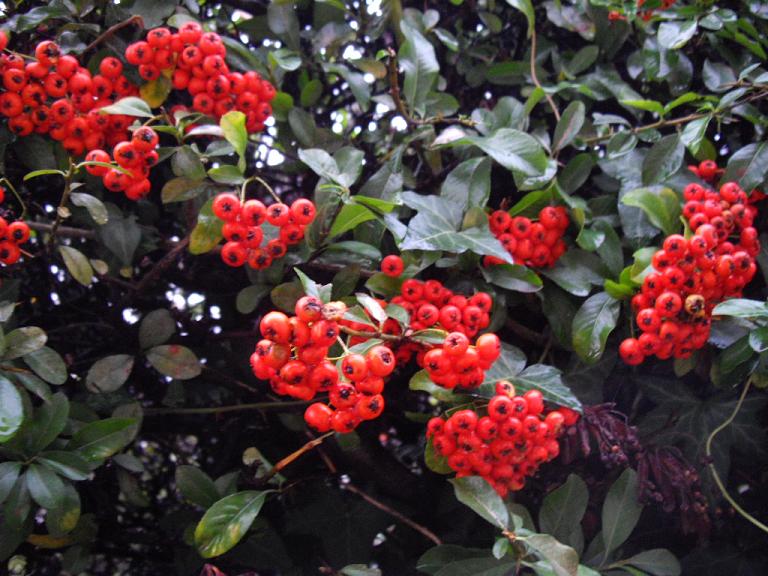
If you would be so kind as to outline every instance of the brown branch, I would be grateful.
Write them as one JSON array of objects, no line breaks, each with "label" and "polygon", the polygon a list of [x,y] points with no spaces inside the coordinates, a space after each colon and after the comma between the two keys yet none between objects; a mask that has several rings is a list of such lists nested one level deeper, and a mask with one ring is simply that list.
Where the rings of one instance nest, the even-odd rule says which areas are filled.
[{"label": "brown branch", "polygon": [[189,235],[184,238],[175,244],[173,248],[164,255],[142,279],[136,286],[135,290],[140,293],[144,291],[149,286],[168,268],[172,265],[175,261],[189,244],[190,240]]},{"label": "brown branch", "polygon": [[101,34],[90,44],[83,50],[82,54],[85,54],[97,46],[102,42],[115,34],[120,30],[131,25],[136,24],[143,29],[144,25],[142,16],[138,15],[134,15],[121,22],[115,24]]},{"label": "brown branch", "polygon": [[543,88],[538,78],[536,70],[537,38],[535,28],[531,27],[530,67],[530,69],[532,80],[535,86],[543,92],[545,97],[558,122],[561,117],[557,106],[552,98]]},{"label": "brown branch", "polygon": [[513,319],[508,318],[505,325],[511,331],[524,339],[540,346],[544,346],[548,339],[543,335],[529,328]]},{"label": "brown branch", "polygon": [[343,488],[358,495],[364,500],[373,506],[395,518],[418,532],[437,545],[441,545],[443,543],[441,539],[430,530],[424,526],[419,524],[364,492],[358,488],[353,484],[349,483]]},{"label": "brown branch", "polygon": [[[709,116],[716,116],[716,114],[707,112],[705,113],[693,113],[682,117],[665,120],[660,120],[655,122],[630,129],[629,132],[636,134],[649,130],[675,126],[683,124]],[[768,96],[768,91],[762,91],[743,100],[735,102],[732,104],[723,108],[721,112],[732,109],[738,106],[763,99]],[[617,133],[612,130],[606,134],[588,138],[581,140],[587,145],[597,143],[611,138]]]},{"label": "brown branch", "polygon": [[177,415],[197,415],[218,414],[254,410],[263,410],[302,407],[307,406],[309,403],[305,401],[280,401],[276,402],[268,402],[250,403],[215,407],[197,408],[150,408],[145,410],[144,414],[148,416]]},{"label": "brown branch", "polygon": [[54,230],[54,225],[35,221],[26,221],[26,223],[30,229],[40,232],[51,233],[55,233],[57,236],[75,238],[96,239],[95,231],[71,227],[59,226]]},{"label": "brown branch", "polygon": [[271,479],[281,472],[285,468],[304,454],[310,451],[321,444],[325,439],[336,433],[331,431],[309,441],[297,450],[282,459],[273,466],[264,476],[259,479],[261,485],[265,485]]}]

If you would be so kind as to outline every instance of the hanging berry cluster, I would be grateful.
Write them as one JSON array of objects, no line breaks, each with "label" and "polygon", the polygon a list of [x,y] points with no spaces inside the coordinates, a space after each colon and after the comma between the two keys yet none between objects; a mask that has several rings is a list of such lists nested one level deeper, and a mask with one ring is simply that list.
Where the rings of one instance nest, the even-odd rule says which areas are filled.
[{"label": "hanging berry cluster", "polygon": [[541,393],[532,389],[521,396],[515,394],[514,386],[509,381],[501,381],[496,384],[496,394],[490,401],[483,416],[480,410],[466,409],[455,412],[449,418],[436,417],[429,420],[426,433],[437,453],[447,459],[448,466],[456,472],[458,477],[477,475],[483,477],[504,498],[508,492],[522,490],[527,478],[533,475],[541,464],[557,457],[560,451],[557,439],[566,427],[575,424],[580,416],[568,408],[547,411]]},{"label": "hanging berry cluster", "polygon": [[[222,261],[231,266],[240,267],[246,263],[253,269],[264,269],[269,267],[273,261],[284,256],[289,246],[299,243],[304,237],[304,228],[313,221],[316,213],[315,205],[308,199],[297,199],[289,206],[280,202],[273,203],[267,207],[260,200],[252,199],[242,202],[235,193],[223,193],[216,196],[212,205],[213,213],[223,221],[222,235],[226,241],[221,250]],[[264,236],[262,225],[266,222],[279,229],[278,237],[271,239],[262,247]]]},{"label": "hanging berry cluster", "polygon": [[264,124],[272,112],[270,103],[276,94],[275,88],[252,70],[243,74],[230,71],[225,61],[227,50],[220,36],[213,32],[205,32],[197,22],[186,22],[174,33],[168,28],[154,28],[147,33],[146,40],[129,45],[125,53],[126,60],[131,64],[137,66],[140,76],[147,81],[157,80],[164,72],[172,71],[172,82],[175,90],[187,90],[192,97],[192,109],[218,119],[229,111],[238,110],[246,114],[246,127],[249,132],[263,131]]},{"label": "hanging berry cluster", "polygon": [[[658,6],[640,11],[638,14],[644,21],[649,21],[653,16],[654,12],[670,9],[675,4],[676,0],[637,0],[637,7],[642,8],[648,4],[656,4]],[[610,10],[607,17],[612,21],[621,20],[626,20],[626,16],[619,10]]]},{"label": "hanging berry cluster", "polygon": [[338,360],[339,368],[328,358],[328,351],[338,340],[340,333],[338,321],[347,308],[342,304],[324,305],[318,298],[304,295],[295,305],[295,316],[289,317],[278,310],[266,314],[259,323],[263,339],[258,342],[251,358],[251,366],[257,378],[269,381],[275,393],[309,401],[318,393],[328,393],[328,403],[317,402],[309,406],[305,413],[305,420],[308,425],[321,432],[332,430],[341,433],[348,433],[355,429],[360,422],[377,418],[384,409],[383,391],[386,378],[392,373],[396,365],[395,355],[388,347],[381,345],[372,346],[364,355],[345,350],[343,356]]},{"label": "hanging berry cluster", "polygon": [[[10,223],[4,218],[0,216],[0,264],[9,265],[16,263],[20,259],[21,255],[20,245],[25,243],[29,240],[30,234],[30,230],[27,224],[22,221],[14,221]],[[0,203],[4,202],[5,194],[5,190],[0,187]]]},{"label": "hanging berry cluster", "polygon": [[638,365],[648,356],[655,355],[660,359],[689,357],[697,349],[703,347],[709,338],[712,308],[725,299],[739,297],[745,285],[751,281],[756,272],[755,258],[760,250],[757,231],[752,224],[758,212],[746,193],[734,182],[727,182],[717,191],[692,183],[685,188],[683,214],[695,234],[689,239],[677,234],[666,238],[661,249],[655,253],[652,259],[653,272],[645,278],[640,293],[634,296],[632,302],[638,326],[642,333],[638,338],[626,338],[619,347],[619,353],[627,364]]},{"label": "hanging berry cluster", "polygon": [[[26,62],[22,56],[14,53],[3,53],[0,57],[0,71],[2,75],[4,91],[0,95],[0,113],[8,119],[8,128],[20,137],[34,133],[48,135],[60,143],[71,156],[79,156],[87,150],[99,149],[108,144],[112,146],[126,139],[128,128],[134,119],[130,116],[101,114],[99,110],[120,98],[138,94],[138,88],[123,75],[123,65],[117,58],[108,57],[101,61],[99,74],[93,75],[72,56],[62,54],[58,45],[51,41],[42,41],[35,47],[35,61]],[[0,45],[4,50],[8,41],[5,32],[0,31]]]},{"label": "hanging berry cluster", "polygon": [[426,352],[420,360],[420,364],[426,369],[431,380],[436,384],[448,389],[459,387],[469,389],[474,389],[480,386],[485,379],[485,373],[498,358],[501,352],[501,344],[498,336],[492,333],[487,333],[479,336],[473,347],[470,340],[463,332],[452,332],[446,336],[442,346],[433,348]]},{"label": "hanging berry cluster", "polygon": [[94,162],[109,163],[114,159],[120,169],[106,167],[95,164],[86,165],[86,169],[90,174],[102,178],[102,183],[107,190],[117,193],[123,192],[128,199],[137,200],[148,195],[151,190],[151,183],[149,179],[150,168],[157,163],[159,156],[156,150],[159,140],[157,133],[151,127],[143,126],[134,131],[130,140],[121,141],[114,146],[112,156],[103,149],[95,149],[88,152],[85,157],[86,161]]},{"label": "hanging berry cluster", "polygon": [[[553,207],[548,205],[540,211],[537,222],[532,222],[529,218],[521,216],[512,217],[504,210],[495,211],[488,217],[491,231],[517,263],[540,268],[553,266],[567,249],[563,236],[569,224],[567,210],[561,206]],[[505,263],[501,259],[491,256],[485,256],[483,262],[485,266]]]}]

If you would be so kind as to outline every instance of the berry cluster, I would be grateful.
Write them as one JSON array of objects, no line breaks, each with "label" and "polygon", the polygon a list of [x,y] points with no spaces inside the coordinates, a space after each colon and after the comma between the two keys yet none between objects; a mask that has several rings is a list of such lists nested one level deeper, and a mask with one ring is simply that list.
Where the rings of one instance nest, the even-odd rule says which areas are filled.
[{"label": "berry cluster", "polygon": [[[541,268],[553,266],[563,253],[568,249],[562,238],[569,224],[568,211],[562,206],[555,207],[549,206],[541,210],[538,217],[538,222],[532,222],[529,218],[521,216],[512,217],[504,210],[496,210],[488,217],[491,231],[517,263]],[[504,260],[491,256],[485,256],[483,261],[485,266],[498,264],[502,264]]]},{"label": "berry cluster", "polygon": [[154,28],[147,33],[146,39],[129,45],[125,53],[126,61],[138,67],[139,75],[146,81],[156,80],[165,71],[173,70],[172,82],[175,89],[188,91],[192,98],[192,108],[196,111],[218,119],[229,111],[238,110],[246,114],[246,127],[249,132],[263,131],[264,124],[272,112],[270,103],[276,93],[275,88],[253,71],[242,74],[230,71],[225,61],[227,50],[220,36],[213,32],[205,32],[197,22],[186,22],[174,33],[168,28]]},{"label": "berry cluster", "polygon": [[[289,206],[279,202],[266,206],[259,200],[253,199],[242,202],[235,193],[223,193],[216,196],[212,206],[214,214],[224,222],[222,233],[226,241],[221,251],[222,260],[230,266],[239,267],[247,263],[252,269],[264,269],[269,267],[275,259],[281,258],[286,254],[288,246],[297,244],[303,239],[305,227],[313,221],[316,211],[314,204],[308,199],[298,199]],[[262,249],[261,245],[265,235],[261,225],[267,222],[279,229],[279,236],[269,240]]]},{"label": "berry cluster", "polygon": [[[695,233],[689,240],[679,234],[666,237],[662,248],[653,255],[652,264],[655,271],[645,278],[641,292],[633,297],[632,304],[637,313],[636,320],[642,334],[637,338],[624,339],[619,348],[620,356],[630,365],[640,364],[648,356],[655,355],[660,359],[688,357],[707,342],[710,332],[712,308],[725,299],[740,296],[742,290],[756,273],[755,257],[760,251],[758,233],[752,224],[758,210],[748,202],[747,194],[735,182],[727,182],[717,191],[692,183],[685,187],[683,214]],[[738,240],[729,240],[738,233]]]},{"label": "berry cluster", "polygon": [[568,408],[546,411],[541,392],[532,389],[521,396],[515,394],[514,386],[509,381],[501,381],[496,384],[496,394],[489,402],[486,415],[480,415],[476,410],[466,409],[455,412],[447,420],[440,417],[432,418],[427,425],[427,436],[437,453],[446,458],[449,466],[456,472],[458,477],[476,475],[483,477],[503,498],[511,491],[518,491],[524,487],[526,478],[535,474],[540,465],[557,457],[560,451],[557,439],[566,427],[575,424],[580,416]]},{"label": "berry cluster", "polygon": [[[9,265],[16,263],[20,259],[21,255],[20,245],[25,243],[29,240],[30,234],[30,230],[27,224],[22,221],[14,221],[10,223],[4,218],[0,217],[0,264]],[[4,202],[5,193],[4,189],[0,187],[0,203]]]},{"label": "berry cluster", "polygon": [[341,433],[348,433],[355,429],[360,422],[377,418],[384,409],[383,391],[386,379],[396,367],[396,356],[387,346],[377,345],[369,349],[365,355],[348,352],[340,359],[338,368],[327,356],[329,350],[336,342],[340,333],[338,319],[347,307],[339,306],[324,307],[320,299],[304,295],[295,305],[295,316],[291,317],[277,311],[270,312],[261,319],[260,328],[263,339],[258,342],[251,358],[251,366],[257,378],[270,381],[271,387],[277,394],[290,396],[303,400],[311,400],[319,392],[328,393],[328,403],[316,402],[309,406],[304,414],[306,423],[321,433],[332,430]]},{"label": "berry cluster", "polygon": [[452,332],[446,336],[442,346],[433,348],[426,352],[421,359],[421,363],[434,383],[445,388],[452,389],[458,386],[462,388],[474,389],[480,386],[485,378],[485,373],[500,355],[501,351],[501,344],[498,336],[492,333],[482,334],[477,340],[473,347],[470,343],[469,337],[460,332]]},{"label": "berry cluster", "polygon": [[[126,139],[128,127],[134,119],[130,116],[101,114],[99,110],[120,98],[138,94],[138,88],[123,75],[123,65],[117,58],[107,57],[100,63],[99,74],[94,75],[71,55],[62,55],[58,45],[48,40],[39,43],[35,50],[35,60],[26,62],[22,56],[14,53],[3,53],[0,57],[0,71],[4,90],[0,95],[0,113],[8,118],[8,128],[21,137],[34,133],[45,134],[60,142],[70,155],[79,156],[87,150],[103,148],[107,144],[112,146]],[[7,36],[0,30],[0,46],[7,46]]]},{"label": "berry cluster", "polygon": [[159,156],[156,150],[159,140],[157,133],[151,127],[143,126],[134,131],[130,140],[121,141],[115,145],[111,156],[106,150],[98,149],[91,150],[87,153],[85,159],[91,162],[111,163],[113,159],[122,170],[98,165],[87,165],[86,170],[94,176],[101,177],[104,187],[111,192],[124,192],[128,199],[137,200],[149,194],[151,187],[149,176],[151,167],[157,163]]},{"label": "berry cluster", "polygon": [[[675,4],[676,0],[661,0],[660,6],[639,12],[639,16],[645,21],[649,21],[653,16],[654,12],[658,10],[666,10],[670,8]],[[620,20],[626,20],[626,16],[619,10],[610,10],[608,16],[609,20],[613,21]],[[646,5],[646,0],[637,0],[637,7],[641,8]],[[655,4],[659,2],[656,0]]]}]

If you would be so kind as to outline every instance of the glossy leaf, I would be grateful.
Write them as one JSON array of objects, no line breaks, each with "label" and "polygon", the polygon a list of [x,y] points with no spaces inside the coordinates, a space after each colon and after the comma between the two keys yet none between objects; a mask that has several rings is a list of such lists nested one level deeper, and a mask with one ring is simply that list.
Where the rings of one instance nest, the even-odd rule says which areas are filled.
[{"label": "glossy leaf", "polygon": [[154,368],[164,375],[181,380],[186,380],[194,378],[200,375],[202,368],[200,362],[194,353],[188,348],[178,345],[160,345],[149,349],[146,353],[147,358]]},{"label": "glossy leaf", "polygon": [[484,478],[477,476],[471,476],[450,480],[454,487],[456,498],[498,529],[505,530],[509,524],[509,515],[503,500]]},{"label": "glossy leaf", "polygon": [[620,302],[605,292],[600,292],[592,296],[584,302],[574,317],[572,329],[574,350],[578,353],[581,359],[586,362],[596,362],[602,356],[608,337],[616,326],[620,311]]},{"label": "glossy leaf", "polygon": [[128,380],[133,369],[134,359],[133,355],[123,354],[119,354],[105,357],[99,360],[94,363],[89,370],[86,377],[86,386],[91,392],[100,393],[114,392],[122,387],[124,383]]},{"label": "glossy leaf", "polygon": [[12,382],[0,375],[0,444],[7,442],[16,434],[21,426],[24,419],[24,408],[21,395]]},{"label": "glossy leaf", "polygon": [[268,493],[264,491],[244,491],[223,498],[210,507],[197,525],[194,535],[195,544],[200,555],[204,558],[212,558],[225,553],[237,544],[243,537],[253,523],[260,511]]}]

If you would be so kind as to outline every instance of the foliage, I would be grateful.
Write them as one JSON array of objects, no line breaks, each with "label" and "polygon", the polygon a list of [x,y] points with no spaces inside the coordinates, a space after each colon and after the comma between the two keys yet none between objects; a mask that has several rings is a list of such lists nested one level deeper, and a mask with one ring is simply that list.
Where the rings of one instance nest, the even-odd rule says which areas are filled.
[{"label": "foliage", "polygon": [[[24,219],[34,232],[20,263],[0,269],[0,556],[11,574],[216,574],[269,573],[593,576],[765,572],[766,387],[768,383],[768,235],[762,233],[757,274],[742,296],[717,305],[708,345],[688,357],[628,366],[618,358],[619,344],[637,330],[631,303],[666,235],[692,233],[682,213],[682,190],[700,177],[687,167],[711,159],[722,169],[717,181],[737,181],[760,212],[754,227],[767,231],[762,191],[768,186],[768,11],[761,1],[679,0],[662,11],[662,1],[556,0],[347,1],[277,0],[71,2],[5,4],[8,50],[31,55],[40,41],[51,39],[95,73],[105,56],[119,57],[150,28],[198,21],[223,37],[231,70],[256,71],[277,88],[265,132],[249,134],[245,114],[230,111],[218,121],[172,107],[190,102],[162,76],[104,110],[152,124],[162,138],[148,196],[135,201],[107,191],[80,155],[71,159],[59,141],[37,134],[19,137],[0,121],[2,217]],[[407,278],[438,279],[457,294],[490,293],[494,303],[487,327],[503,339],[502,353],[477,390],[447,391],[412,364],[401,363],[387,386],[385,413],[349,434],[313,435],[300,417],[308,402],[281,399],[248,366],[263,315],[275,309],[291,312],[303,294],[348,305],[347,318],[378,329],[390,322],[406,330],[413,318],[391,301]],[[583,414],[578,424],[566,429],[559,459],[544,465],[524,489],[503,500],[480,476],[445,477],[452,470],[423,432],[430,417],[468,407],[483,411],[498,379]],[[302,241],[265,269],[227,267],[219,256],[224,232],[212,198],[232,190],[265,203],[312,198],[317,212]],[[568,212],[567,249],[552,267],[523,266],[501,242],[487,216],[497,210],[536,219],[545,206],[564,206]],[[387,254],[401,254],[405,269],[399,278],[378,271]],[[444,332],[421,330],[407,336],[424,345],[442,342]],[[265,239],[279,236],[279,228],[264,224]],[[125,65],[132,82],[141,83],[136,69]]]}]

